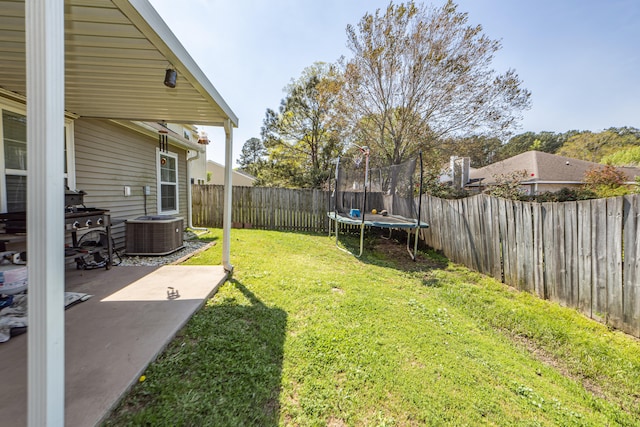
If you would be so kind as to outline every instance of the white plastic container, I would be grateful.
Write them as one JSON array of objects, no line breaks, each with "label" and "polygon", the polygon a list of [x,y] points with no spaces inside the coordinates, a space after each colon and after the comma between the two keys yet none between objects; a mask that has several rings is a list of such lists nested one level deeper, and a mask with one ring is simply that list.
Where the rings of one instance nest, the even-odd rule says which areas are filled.
[{"label": "white plastic container", "polygon": [[0,295],[13,295],[24,291],[27,289],[28,281],[28,271],[26,266],[22,265],[0,265]]}]

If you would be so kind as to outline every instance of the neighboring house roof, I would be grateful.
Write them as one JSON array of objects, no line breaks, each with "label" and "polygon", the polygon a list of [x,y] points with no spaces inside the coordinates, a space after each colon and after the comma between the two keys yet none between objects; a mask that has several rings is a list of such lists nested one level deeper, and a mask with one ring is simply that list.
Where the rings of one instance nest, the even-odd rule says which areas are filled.
[{"label": "neighboring house roof", "polygon": [[236,173],[240,175],[243,175],[244,177],[253,181],[256,181],[257,179],[256,177],[240,169],[234,169],[234,173]]},{"label": "neighboring house roof", "polygon": [[[604,165],[597,163],[552,154],[538,151],[529,151],[470,172],[470,180],[481,180],[481,185],[490,185],[495,183],[495,176],[507,174],[523,170],[527,172],[527,178],[523,183],[583,184],[585,173],[590,170],[603,167]],[[632,182],[635,176],[640,176],[640,168],[621,167],[616,168],[624,172],[628,182]]]},{"label": "neighboring house roof", "polygon": [[[214,161],[208,160],[206,170],[211,173],[211,180],[207,183],[217,185],[224,185],[224,166]],[[257,179],[253,176],[240,170],[234,169],[232,172],[232,186],[252,186]]]}]

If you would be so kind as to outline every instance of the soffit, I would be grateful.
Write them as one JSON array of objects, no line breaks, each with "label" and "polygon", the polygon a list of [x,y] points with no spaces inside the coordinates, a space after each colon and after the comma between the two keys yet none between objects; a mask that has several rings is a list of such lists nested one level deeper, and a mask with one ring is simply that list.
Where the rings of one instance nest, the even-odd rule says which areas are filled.
[{"label": "soffit", "polygon": [[[65,110],[81,117],[145,121],[161,121],[217,126],[222,126],[228,118],[235,127],[239,120],[218,92],[150,4],[145,0],[65,0]],[[26,92],[25,37],[24,0],[0,0],[0,87],[24,97]],[[165,71],[170,65],[179,72],[175,89],[163,85]]]}]

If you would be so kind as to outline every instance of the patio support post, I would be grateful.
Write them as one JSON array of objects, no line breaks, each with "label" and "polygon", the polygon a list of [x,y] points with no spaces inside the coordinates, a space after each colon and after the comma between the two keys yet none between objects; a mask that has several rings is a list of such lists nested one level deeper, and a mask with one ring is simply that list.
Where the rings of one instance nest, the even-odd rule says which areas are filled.
[{"label": "patio support post", "polygon": [[230,262],[230,234],[231,226],[232,204],[232,163],[233,159],[232,155],[233,129],[231,120],[227,119],[224,124],[225,136],[225,164],[224,187],[224,201],[223,224],[223,236],[222,261],[224,269],[229,273],[233,273],[233,267]]},{"label": "patio support post", "polygon": [[27,0],[25,6],[27,109],[27,235],[29,288],[28,297],[28,412],[27,417],[29,426],[63,426],[64,422],[65,387],[64,360],[64,198],[64,62],[64,0]]}]

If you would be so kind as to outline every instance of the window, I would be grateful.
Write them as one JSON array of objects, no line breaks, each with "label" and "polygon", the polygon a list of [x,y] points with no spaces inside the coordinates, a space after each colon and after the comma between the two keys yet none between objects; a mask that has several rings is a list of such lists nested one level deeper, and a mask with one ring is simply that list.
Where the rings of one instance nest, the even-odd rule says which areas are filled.
[{"label": "window", "polygon": [[168,152],[162,152],[158,151],[158,212],[162,214],[171,214],[178,213],[179,208],[178,201],[178,158],[177,154]]},{"label": "window", "polygon": [[[27,141],[26,134],[27,120],[26,115],[16,110],[3,109],[0,105],[1,122],[0,126],[0,212],[17,212],[26,210],[27,188]],[[73,125],[72,121],[66,121],[64,130],[65,146],[65,184],[71,188],[75,187],[75,165],[73,143]]]},{"label": "window", "polygon": [[3,109],[2,119],[4,164],[5,178],[3,207],[7,212],[26,211],[26,206],[27,153],[26,130],[26,116]]}]

